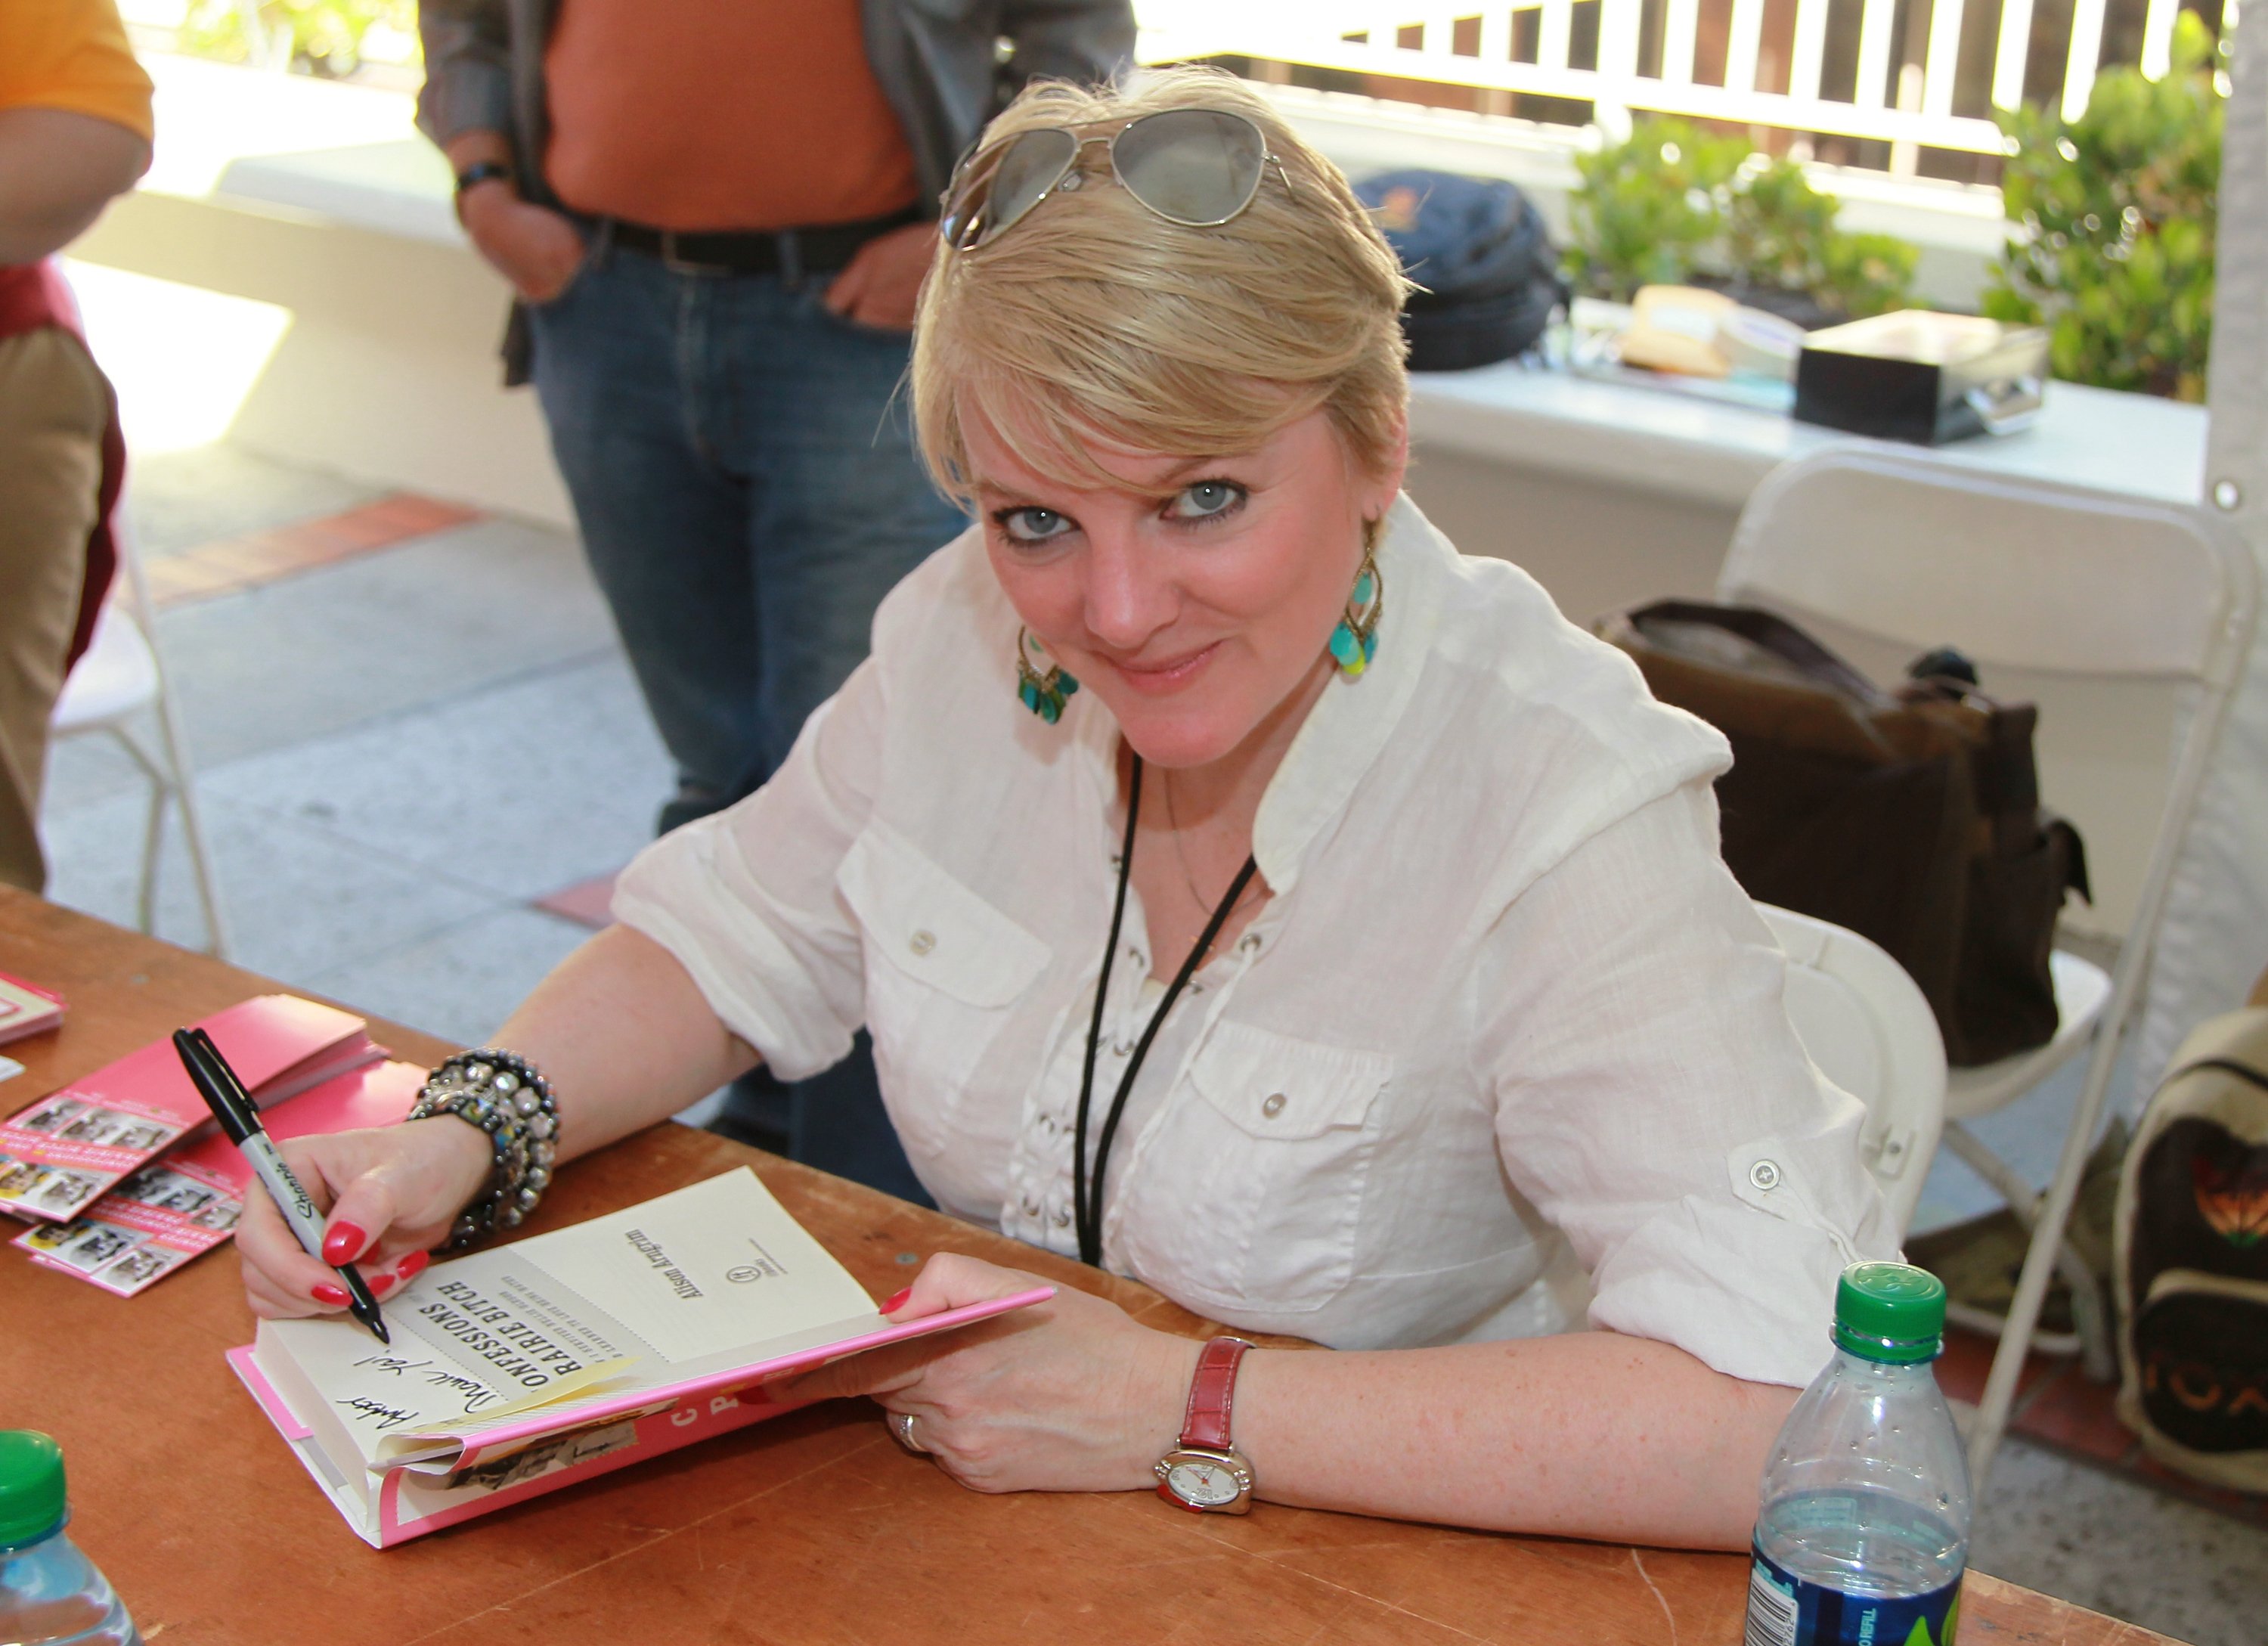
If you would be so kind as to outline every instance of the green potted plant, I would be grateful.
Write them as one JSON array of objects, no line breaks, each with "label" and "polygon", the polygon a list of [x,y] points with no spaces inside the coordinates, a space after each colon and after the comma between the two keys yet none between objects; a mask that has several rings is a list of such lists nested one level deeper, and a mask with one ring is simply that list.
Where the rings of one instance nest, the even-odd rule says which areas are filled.
[{"label": "green potted plant", "polygon": [[1815,188],[1802,166],[1784,158],[1766,159],[1759,154],[1736,177],[1725,212],[1722,249],[1734,277],[1726,285],[1730,294],[1752,306],[1768,308],[1808,326],[1830,324],[1906,306],[1918,255],[1914,247],[1885,234],[1845,233],[1834,226],[1839,203]]},{"label": "green potted plant", "polygon": [[2053,374],[2066,380],[2202,402],[2211,341],[2217,187],[2220,171],[2224,95],[2218,83],[2225,52],[2194,13],[2183,11],[2176,21],[2169,73],[2153,82],[2132,69],[2112,70],[2097,78],[2086,113],[2068,123],[2052,110],[2019,109],[2000,116],[2009,143],[2002,184],[2007,218],[2019,227],[1995,263],[1983,308],[1992,318],[2049,326]]},{"label": "green potted plant", "polygon": [[1571,278],[1587,294],[1626,303],[1642,284],[1683,283],[1719,236],[1722,211],[1720,196],[1750,150],[1745,139],[1712,136],[1682,121],[1642,121],[1625,141],[1575,157],[1581,181],[1569,201],[1575,242],[1567,257]]},{"label": "green potted plant", "polygon": [[1705,284],[1810,327],[1904,307],[1918,256],[1913,247],[1886,235],[1846,233],[1835,226],[1838,203],[1814,188],[1801,166],[1756,151],[1745,137],[1719,137],[1679,120],[1653,119],[1639,122],[1628,139],[1577,158],[1580,183],[1569,202],[1575,243],[1569,255],[1571,279],[1587,294],[1624,302],[1645,284]]},{"label": "green potted plant", "polygon": [[343,78],[359,67],[364,36],[380,22],[408,33],[416,32],[416,0],[192,0],[180,33],[183,45],[196,54],[271,68],[292,68],[322,78]]}]

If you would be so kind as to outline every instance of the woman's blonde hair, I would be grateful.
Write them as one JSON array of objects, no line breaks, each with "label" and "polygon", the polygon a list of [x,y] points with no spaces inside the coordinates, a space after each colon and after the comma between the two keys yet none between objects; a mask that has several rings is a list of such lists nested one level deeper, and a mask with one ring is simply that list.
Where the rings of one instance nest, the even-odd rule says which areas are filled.
[{"label": "woman's blonde hair", "polygon": [[1191,69],[1156,73],[1123,92],[1042,82],[1026,90],[986,130],[984,147],[1032,128],[1070,127],[1099,136],[1139,115],[1190,107],[1230,110],[1255,122],[1272,154],[1250,208],[1223,226],[1187,228],[1158,217],[1115,184],[1102,144],[1083,147],[1079,163],[1088,186],[1047,198],[992,242],[966,254],[940,245],[921,300],[911,369],[912,395],[924,456],[940,487],[968,503],[973,488],[961,417],[977,415],[1027,468],[1058,482],[1085,488],[1124,483],[1089,452],[1090,439],[1157,455],[1191,457],[1247,453],[1318,407],[1329,411],[1352,459],[1366,474],[1383,474],[1394,459],[1408,394],[1399,311],[1407,285],[1393,253],[1336,167],[1299,137],[1265,100],[1226,73]]}]

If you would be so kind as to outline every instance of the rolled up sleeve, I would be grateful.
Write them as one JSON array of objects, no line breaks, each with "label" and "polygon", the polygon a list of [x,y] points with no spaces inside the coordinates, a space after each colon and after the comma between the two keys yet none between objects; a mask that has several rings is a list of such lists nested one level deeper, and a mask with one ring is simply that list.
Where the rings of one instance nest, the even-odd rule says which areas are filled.
[{"label": "rolled up sleeve", "polygon": [[1635,809],[1584,841],[1514,900],[1492,935],[1477,983],[1477,1044],[1493,1072],[1499,1149],[1510,1180],[1565,1236],[1591,1277],[1593,1325],[1672,1343],[1719,1370],[1750,1381],[1800,1386],[1825,1362],[1836,1278],[1849,1261],[1896,1255],[1896,1234],[1859,1152],[1863,1108],[1819,1074],[1799,1044],[1783,1002],[1785,961],[1765,925],[1719,859],[1713,793],[1700,778]]},{"label": "rolled up sleeve", "polygon": [[871,659],[810,719],[781,769],[763,788],[732,808],[680,828],[645,849],[619,877],[612,904],[615,919],[659,942],[684,966],[720,1021],[755,1049],[782,1080],[806,1079],[841,1060],[865,1016],[860,931],[836,887],[839,867],[871,811],[882,741],[882,666]]},{"label": "rolled up sleeve", "polygon": [[427,76],[417,95],[416,123],[436,144],[443,145],[467,130],[490,130],[510,137],[513,130],[508,26],[502,0],[420,0],[419,26]]}]

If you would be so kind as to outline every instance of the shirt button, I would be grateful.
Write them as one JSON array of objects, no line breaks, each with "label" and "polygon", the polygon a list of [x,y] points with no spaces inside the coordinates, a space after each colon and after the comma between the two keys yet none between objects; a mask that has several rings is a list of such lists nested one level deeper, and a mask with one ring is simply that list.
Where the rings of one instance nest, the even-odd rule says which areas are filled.
[{"label": "shirt button", "polygon": [[1263,1115],[1271,1119],[1281,1113],[1286,1103],[1285,1095],[1279,1092],[1270,1095],[1264,1099],[1261,1106]]},{"label": "shirt button", "polygon": [[1261,946],[1261,939],[1257,934],[1248,934],[1241,940],[1237,946],[1238,951],[1248,956],[1257,952]]},{"label": "shirt button", "polygon": [[1053,1213],[1052,1220],[1055,1225],[1059,1228],[1068,1227],[1071,1222],[1071,1213],[1067,1207],[1060,1207]]},{"label": "shirt button", "polygon": [[1034,1198],[1027,1197],[1021,1201],[1021,1210],[1027,1218],[1036,1218],[1039,1214],[1039,1205]]},{"label": "shirt button", "polygon": [[1767,1159],[1756,1162],[1749,1170],[1749,1178],[1753,1186],[1761,1191],[1770,1191],[1778,1186],[1781,1180],[1781,1170],[1774,1162]]},{"label": "shirt button", "polygon": [[933,934],[924,929],[915,932],[909,939],[909,948],[916,956],[924,956],[931,953],[937,943]]}]

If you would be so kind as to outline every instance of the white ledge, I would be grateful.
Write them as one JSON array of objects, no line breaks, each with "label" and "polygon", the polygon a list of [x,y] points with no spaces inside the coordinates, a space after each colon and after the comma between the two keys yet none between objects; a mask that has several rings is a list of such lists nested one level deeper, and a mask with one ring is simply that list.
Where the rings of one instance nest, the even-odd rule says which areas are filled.
[{"label": "white ledge", "polygon": [[[333,223],[430,244],[461,245],[446,164],[411,127],[408,96],[166,56],[154,56],[161,129],[158,163],[144,188],[232,208]],[[1765,413],[1508,363],[1462,373],[1418,374],[1413,380],[1412,432],[1421,442],[1471,457],[1737,508],[1773,465],[1853,438]],[[1976,439],[1940,449],[1945,460],[2182,504],[2200,498],[2207,422],[2204,408],[2056,383],[2041,419],[2024,433]],[[1353,171],[1408,162],[1520,178],[1553,211],[1573,178],[1571,145],[1562,135],[1510,120],[1269,86],[1312,139]],[[1999,234],[1997,191],[1848,173],[1853,208],[1900,211],[1933,225],[1941,245],[1980,246]]]},{"label": "white ledge", "polygon": [[[1780,462],[1834,446],[1878,444],[1773,414],[1508,362],[1468,371],[1412,374],[1411,425],[1417,441],[1461,454],[1738,508],[1766,473]],[[1981,436],[1935,449],[1944,461],[2164,502],[2195,504],[2201,499],[2207,420],[2202,407],[2058,382],[2049,385],[2043,413],[2029,429],[2003,436]]]}]

